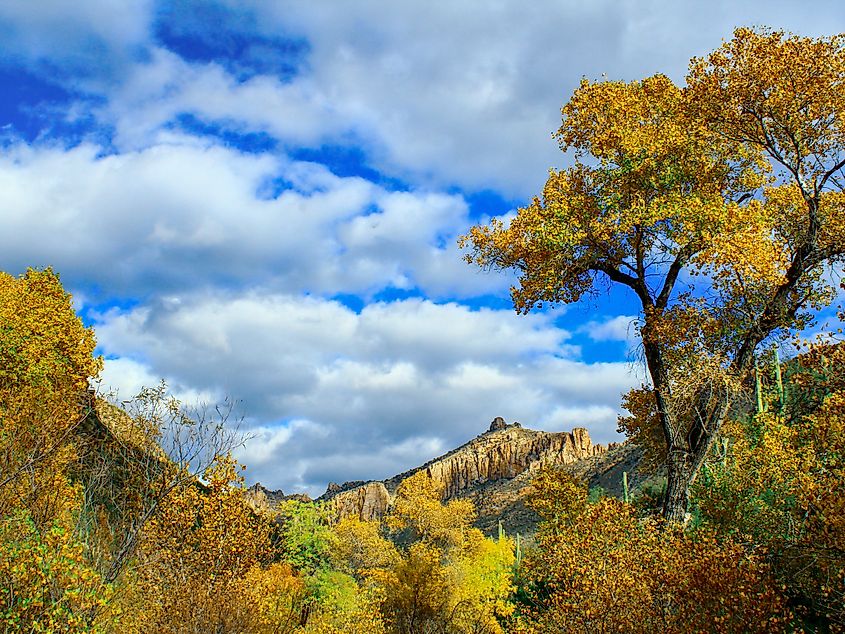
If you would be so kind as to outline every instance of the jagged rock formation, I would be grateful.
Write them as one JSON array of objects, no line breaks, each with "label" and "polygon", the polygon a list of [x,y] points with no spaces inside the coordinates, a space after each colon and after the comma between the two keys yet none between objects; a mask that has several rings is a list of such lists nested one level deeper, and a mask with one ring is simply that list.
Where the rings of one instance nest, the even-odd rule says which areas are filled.
[{"label": "jagged rock formation", "polygon": [[[391,496],[383,482],[373,481],[337,493],[327,499],[327,504],[330,510],[330,515],[337,519],[351,516],[363,520],[371,520],[381,518],[386,514],[391,502]],[[328,490],[326,495],[330,495]]]},{"label": "jagged rock formation", "polygon": [[470,488],[486,482],[513,478],[527,470],[536,471],[546,464],[568,464],[604,452],[605,448],[600,445],[593,445],[586,429],[577,428],[570,432],[544,432],[509,425],[496,431],[488,431],[455,450],[412,471],[393,478],[385,483],[392,492],[400,482],[417,470],[425,470],[431,478],[444,484],[444,498],[449,499]]},{"label": "jagged rock formation", "polygon": [[392,497],[401,482],[420,470],[426,471],[430,477],[444,485],[444,498],[449,499],[467,495],[488,483],[499,483],[527,473],[533,474],[545,465],[565,465],[603,454],[606,450],[603,446],[593,444],[586,429],[577,428],[570,432],[545,432],[523,428],[517,423],[508,425],[500,417],[491,422],[489,430],[460,447],[415,469],[398,475],[383,482],[349,483],[331,486],[320,499],[328,503],[338,518],[354,516],[364,519],[375,519],[383,516],[389,508]]},{"label": "jagged rock formation", "polygon": [[[562,468],[586,480],[591,487],[599,486],[611,495],[622,496],[622,472],[627,471],[631,489],[637,488],[640,479],[637,470],[642,451],[631,443],[611,444],[608,448],[593,444],[586,429],[577,428],[569,432],[544,432],[524,428],[518,423],[508,424],[498,416],[491,423],[488,430],[456,449],[421,466],[383,481],[356,481],[329,484],[326,492],[317,500],[326,503],[332,518],[356,517],[365,520],[379,519],[389,511],[395,493],[401,482],[419,471],[425,471],[434,479],[444,484],[444,499],[467,498],[472,500],[477,510],[476,526],[491,535],[496,534],[500,521],[507,534],[531,534],[540,519],[525,503],[532,492],[532,481],[537,472],[546,465]],[[305,495],[286,495],[281,491],[270,491],[257,483],[247,490],[247,495],[256,507],[269,509],[288,499],[311,500]]]},{"label": "jagged rock formation", "polygon": [[243,492],[247,500],[254,508],[262,510],[269,510],[275,507],[280,503],[289,500],[294,500],[306,502],[312,501],[308,495],[302,494],[293,494],[287,495],[281,490],[271,491],[258,482],[247,489]]},{"label": "jagged rock formation", "polygon": [[[488,535],[496,535],[500,523],[506,532],[511,535],[519,533],[523,535],[534,533],[540,517],[525,504],[533,491],[532,482],[537,469],[529,469],[511,479],[488,482],[476,487],[469,488],[457,496],[472,500],[477,510],[477,520],[475,525]],[[640,484],[642,479],[637,469],[642,453],[641,448],[627,442],[622,444],[612,443],[606,451],[580,460],[557,466],[586,481],[589,487],[599,486],[609,494],[622,498],[622,475],[624,470],[628,473],[630,489],[634,491]]]},{"label": "jagged rock formation", "polygon": [[488,431],[491,432],[499,431],[505,429],[507,426],[506,421],[501,417],[496,417],[491,423]]}]

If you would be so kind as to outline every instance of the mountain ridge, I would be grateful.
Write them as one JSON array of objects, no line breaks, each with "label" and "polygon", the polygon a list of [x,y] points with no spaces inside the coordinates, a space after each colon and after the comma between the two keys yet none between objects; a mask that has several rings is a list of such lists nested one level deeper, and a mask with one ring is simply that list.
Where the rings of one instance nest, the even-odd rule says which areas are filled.
[{"label": "mountain ridge", "polygon": [[[326,492],[315,500],[326,505],[334,521],[350,516],[365,520],[380,519],[388,512],[400,483],[420,471],[426,471],[430,477],[444,486],[444,499],[472,498],[478,512],[477,526],[490,534],[501,521],[506,530],[531,531],[538,518],[525,506],[524,501],[531,491],[530,483],[536,473],[545,466],[567,468],[592,484],[594,480],[606,483],[615,478],[621,480],[621,474],[611,475],[617,465],[625,463],[630,471],[635,471],[638,459],[630,448],[620,451],[625,446],[613,442],[608,446],[593,443],[587,429],[577,427],[568,432],[551,432],[529,429],[516,422],[508,424],[498,416],[484,432],[455,448],[418,466],[384,480],[350,481],[341,484],[329,483]],[[257,483],[248,489],[247,494],[255,504],[271,508],[286,499],[311,500],[307,496],[271,491]]]}]

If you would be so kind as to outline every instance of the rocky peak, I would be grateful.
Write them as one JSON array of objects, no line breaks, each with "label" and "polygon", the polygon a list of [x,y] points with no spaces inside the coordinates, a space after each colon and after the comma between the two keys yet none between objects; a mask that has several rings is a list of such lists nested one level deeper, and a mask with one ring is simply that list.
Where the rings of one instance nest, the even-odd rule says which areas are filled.
[{"label": "rocky peak", "polygon": [[493,432],[502,430],[506,429],[507,425],[503,417],[496,417],[491,423],[488,431]]},{"label": "rocky peak", "polygon": [[263,486],[260,482],[256,483],[244,490],[244,496],[251,505],[257,509],[263,510],[267,510],[277,506],[281,502],[288,500],[294,500],[306,502],[310,502],[311,498],[304,494],[293,494],[287,495],[281,490],[270,490]]},{"label": "rocky peak", "polygon": [[337,517],[357,516],[362,519],[372,519],[384,516],[400,483],[418,471],[425,470],[432,479],[444,484],[444,498],[449,499],[460,496],[489,482],[511,479],[526,472],[539,470],[544,465],[566,465],[606,452],[603,446],[593,444],[586,429],[577,428],[569,432],[547,432],[528,429],[516,423],[509,425],[500,417],[496,417],[486,432],[458,448],[417,468],[381,482],[353,483],[331,487],[321,499],[329,502]]},{"label": "rocky peak", "polygon": [[382,518],[387,512],[392,500],[390,494],[382,481],[361,483],[358,487],[338,491],[332,494],[328,491],[321,499],[326,500],[331,515],[337,520],[347,517],[355,517],[362,520],[370,520]]}]

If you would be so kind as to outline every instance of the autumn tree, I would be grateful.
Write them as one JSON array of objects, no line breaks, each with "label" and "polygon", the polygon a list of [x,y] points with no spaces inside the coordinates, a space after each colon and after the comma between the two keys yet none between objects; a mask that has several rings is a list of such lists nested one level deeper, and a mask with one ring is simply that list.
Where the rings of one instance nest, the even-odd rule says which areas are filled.
[{"label": "autumn tree", "polygon": [[297,631],[305,586],[288,565],[273,561],[269,518],[254,510],[245,499],[239,466],[230,456],[219,456],[204,474],[205,485],[198,482],[185,483],[172,491],[142,531],[138,565],[128,573],[129,586],[121,598],[127,616],[123,631],[185,633],[192,632],[283,633]]},{"label": "autumn tree", "polygon": [[236,422],[231,421],[232,405],[227,403],[214,407],[185,405],[170,393],[165,382],[156,386],[144,388],[132,398],[121,403],[122,408],[104,399],[93,399],[92,411],[83,423],[77,441],[79,459],[74,475],[84,492],[78,530],[88,540],[90,557],[108,584],[117,581],[135,556],[143,529],[170,500],[171,495],[187,486],[194,486],[208,469],[244,441]]},{"label": "autumn tree", "polygon": [[639,519],[633,506],[606,496],[591,504],[586,484],[561,471],[544,471],[534,482],[534,494],[529,504],[543,517],[538,533],[538,547],[529,552],[520,573],[521,583],[516,631],[522,634],[577,632],[685,633],[690,632],[760,632],[789,631],[791,616],[764,560],[747,552],[740,543],[726,539],[717,540],[711,531],[688,532],[675,525],[663,531],[656,521]]},{"label": "autumn tree", "polygon": [[723,428],[724,446],[709,459],[692,489],[692,500],[697,523],[724,536],[738,536],[770,561],[773,571],[801,617],[821,631],[828,627],[835,632],[845,627],[845,459],[845,344],[819,345],[778,367],[779,376],[768,371],[761,382],[759,411],[739,419],[729,419]]},{"label": "autumn tree", "polygon": [[31,269],[18,278],[0,272],[0,514],[6,516],[16,509],[25,510],[37,524],[47,523],[62,512],[67,494],[62,492],[70,485],[65,474],[66,469],[76,458],[76,433],[88,414],[90,407],[84,396],[88,387],[88,379],[98,374],[102,360],[93,356],[95,341],[93,331],[84,327],[74,312],[69,296],[52,270],[39,271]]},{"label": "autumn tree", "polygon": [[517,270],[520,284],[511,290],[516,310],[525,313],[546,303],[573,303],[612,284],[629,289],[641,304],[639,331],[650,384],[645,388],[660,442],[668,478],[662,513],[670,521],[683,521],[692,484],[729,410],[734,395],[753,366],[758,349],[767,339],[794,332],[809,323],[811,310],[827,304],[833,296],[823,274],[845,254],[845,197],[842,180],[845,161],[845,50],[843,36],[812,39],[763,30],[737,29],[733,38],[709,56],[692,60],[685,88],[660,75],[629,83],[583,81],[563,110],[563,124],[556,134],[563,150],[574,150],[574,166],[550,174],[542,193],[508,223],[494,218],[489,225],[473,227],[462,243],[472,249],[466,259],[481,266]]},{"label": "autumn tree", "polygon": [[433,479],[424,471],[419,471],[402,482],[398,488],[392,510],[386,519],[386,524],[404,540],[411,542],[401,558],[393,567],[377,577],[384,597],[381,608],[388,631],[398,634],[415,634],[419,632],[441,632],[445,634],[502,634],[501,620],[510,614],[511,607],[507,600],[511,594],[514,558],[513,543],[505,537],[493,542],[472,526],[476,511],[470,500],[460,499],[442,503],[443,485]]},{"label": "autumn tree", "polygon": [[88,380],[99,372],[101,360],[93,355],[95,342],[92,330],[85,328],[75,313],[70,299],[53,270],[29,270],[19,278],[0,272],[0,627],[5,631],[50,632],[98,632],[105,619],[92,623],[92,615],[104,613],[112,591],[89,561],[87,547],[76,531],[84,491],[70,475],[78,456],[78,434],[91,409],[87,396]]}]

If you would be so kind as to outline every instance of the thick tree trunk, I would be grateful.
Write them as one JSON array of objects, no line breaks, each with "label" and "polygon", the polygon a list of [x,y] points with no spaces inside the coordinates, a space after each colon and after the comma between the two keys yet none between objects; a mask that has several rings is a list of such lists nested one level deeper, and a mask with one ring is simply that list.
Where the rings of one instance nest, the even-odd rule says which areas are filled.
[{"label": "thick tree trunk", "polygon": [[[687,431],[685,436],[676,441],[668,443],[669,447],[667,455],[667,487],[663,503],[663,517],[670,523],[685,522],[689,500],[689,490],[708,455],[713,441],[718,435],[731,403],[730,391],[726,388],[716,395],[710,390],[702,391],[700,403],[693,413],[695,421]],[[673,441],[678,436],[672,436]]]},{"label": "thick tree trunk", "polygon": [[683,523],[686,519],[689,500],[689,489],[694,476],[692,460],[689,451],[682,448],[670,450],[667,462],[667,486],[663,503],[662,515],[668,523]]}]

